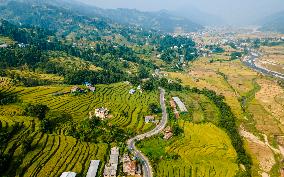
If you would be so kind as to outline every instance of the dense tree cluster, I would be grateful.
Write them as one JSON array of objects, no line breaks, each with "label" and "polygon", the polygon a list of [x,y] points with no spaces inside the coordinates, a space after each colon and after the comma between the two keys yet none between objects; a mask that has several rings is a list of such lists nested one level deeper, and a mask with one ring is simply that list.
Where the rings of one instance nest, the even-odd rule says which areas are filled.
[{"label": "dense tree cluster", "polygon": [[190,38],[180,36],[174,37],[170,35],[167,35],[163,37],[158,41],[157,40],[158,50],[161,51],[171,48],[175,46],[179,48],[183,48],[183,47],[187,48],[189,47],[193,47],[195,46],[195,42]]},{"label": "dense tree cluster", "polygon": [[232,52],[231,55],[231,60],[240,59],[242,56],[243,55],[242,52]]},{"label": "dense tree cluster", "polygon": [[49,110],[49,109],[46,105],[40,104],[31,105],[33,104],[26,104],[24,110],[24,114],[28,116],[40,118],[38,119],[43,120],[45,118],[46,114]]},{"label": "dense tree cluster", "polygon": [[179,36],[175,37],[168,35],[166,35],[166,36],[160,39],[157,44],[158,46],[158,51],[162,52],[161,59],[168,63],[171,63],[173,60],[182,56],[185,60],[189,61],[194,59],[198,57],[197,53],[197,49],[195,47],[195,42],[190,38]]},{"label": "dense tree cluster", "polygon": [[224,53],[225,51],[223,48],[218,45],[207,45],[204,47],[210,50],[214,53]]},{"label": "dense tree cluster", "polygon": [[[139,58],[132,49],[124,45],[117,45],[110,43],[99,43],[93,48],[82,48],[63,43],[57,40],[55,36],[50,32],[42,31],[40,29],[32,27],[22,29],[6,21],[2,21],[0,25],[0,34],[7,36],[21,43],[21,42],[26,44],[20,47],[16,45],[8,48],[0,49],[0,55],[3,56],[0,60],[1,66],[3,68],[20,67],[25,66],[32,70],[39,69],[47,73],[59,74],[65,77],[66,83],[71,84],[80,84],[86,81],[94,83],[112,83],[121,81],[129,77],[129,74],[125,73],[124,68],[129,66],[127,62],[134,62],[140,65],[138,76],[141,79],[149,76],[148,68],[153,69],[157,67],[150,62]],[[62,51],[72,56],[78,57],[104,69],[103,71],[91,71],[87,70],[73,71],[69,71],[61,66],[49,61],[48,57],[49,53],[48,51]],[[19,80],[23,80],[26,86],[33,86],[42,84],[43,83],[38,83],[34,80],[25,80],[22,78],[18,78]],[[53,35],[53,40],[48,40],[50,36],[48,35]]]},{"label": "dense tree cluster", "polygon": [[4,105],[17,102],[18,100],[19,102],[19,99],[17,95],[15,94],[11,94],[4,92],[0,92],[0,105]]}]

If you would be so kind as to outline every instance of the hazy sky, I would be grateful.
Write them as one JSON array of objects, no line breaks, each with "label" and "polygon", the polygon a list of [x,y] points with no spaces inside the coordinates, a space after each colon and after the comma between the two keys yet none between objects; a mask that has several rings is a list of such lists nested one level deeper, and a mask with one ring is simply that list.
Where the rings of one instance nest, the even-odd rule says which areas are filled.
[{"label": "hazy sky", "polygon": [[284,10],[284,0],[80,0],[83,1],[88,2],[100,7],[109,8],[134,8],[145,11],[155,11],[165,9],[173,11],[180,10],[187,11],[191,9],[196,8],[203,12],[216,15],[223,18],[228,22],[235,23],[245,23],[255,21],[258,19],[280,11]]}]

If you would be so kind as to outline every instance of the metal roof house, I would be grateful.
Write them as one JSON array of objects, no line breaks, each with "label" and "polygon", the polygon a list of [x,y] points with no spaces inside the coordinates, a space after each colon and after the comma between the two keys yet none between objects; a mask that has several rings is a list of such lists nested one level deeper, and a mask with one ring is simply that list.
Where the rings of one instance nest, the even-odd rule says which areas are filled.
[{"label": "metal roof house", "polygon": [[137,90],[131,89],[129,92],[129,94],[134,94],[136,91]]},{"label": "metal roof house", "polygon": [[186,107],[182,101],[181,101],[179,97],[173,97],[173,99],[178,106],[181,112],[188,112],[188,111]]},{"label": "metal roof house", "polygon": [[96,177],[99,166],[100,160],[91,160],[90,166],[88,170],[87,175],[86,177]]},{"label": "metal roof house", "polygon": [[60,177],[76,177],[76,173],[74,172],[63,172]]}]

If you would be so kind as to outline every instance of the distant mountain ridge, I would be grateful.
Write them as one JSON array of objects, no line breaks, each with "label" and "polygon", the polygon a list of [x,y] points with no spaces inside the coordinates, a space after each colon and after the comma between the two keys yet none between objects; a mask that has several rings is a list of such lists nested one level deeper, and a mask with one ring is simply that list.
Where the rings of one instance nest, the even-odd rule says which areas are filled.
[{"label": "distant mountain ridge", "polygon": [[273,31],[277,32],[284,33],[284,11],[280,12],[279,12],[273,15],[266,17],[263,21],[262,19],[261,26],[261,30],[266,31]]},{"label": "distant mountain ridge", "polygon": [[148,29],[153,28],[153,29],[165,32],[174,32],[174,30],[178,27],[182,28],[185,32],[189,32],[196,31],[203,28],[202,27],[202,26],[194,22],[193,22],[186,18],[179,16],[173,15],[169,12],[165,10],[163,10],[156,12],[143,12],[133,9],[107,9],[109,10],[105,10],[99,11],[100,15],[104,15],[109,18],[117,22],[124,24],[130,24],[143,27]]},{"label": "distant mountain ridge", "polygon": [[[71,10],[73,14],[73,12],[77,12],[82,15],[85,15],[91,18],[97,17],[102,18],[106,21],[117,23],[125,25],[132,25],[140,27],[147,29],[152,29],[163,32],[169,33],[174,32],[176,28],[180,27],[183,31],[188,32],[196,31],[203,28],[202,25],[197,24],[186,18],[171,14],[171,13],[165,10],[160,11],[156,12],[144,12],[133,9],[104,9],[93,6],[87,5],[79,2],[75,0],[29,0],[4,0],[2,2],[0,16],[6,18],[8,18],[15,14],[20,13],[14,11],[13,7],[17,5],[13,3],[22,3],[21,8],[18,4],[16,10],[17,9],[21,9],[22,13],[24,10],[23,6],[28,9],[35,5],[40,6],[47,5],[51,5],[56,7],[59,9],[65,8],[66,11]],[[8,12],[8,10],[12,11],[14,14]],[[18,16],[21,20],[24,17]],[[26,16],[29,12],[25,12]]]}]

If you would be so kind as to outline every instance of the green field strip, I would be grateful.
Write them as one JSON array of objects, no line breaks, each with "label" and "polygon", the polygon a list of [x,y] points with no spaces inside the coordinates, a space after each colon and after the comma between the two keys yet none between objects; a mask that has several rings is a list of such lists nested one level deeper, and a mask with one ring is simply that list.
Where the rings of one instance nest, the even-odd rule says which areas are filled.
[{"label": "green field strip", "polygon": [[13,154],[15,150],[19,145],[20,142],[24,135],[28,130],[28,128],[24,127],[25,128],[21,128],[20,132],[13,136],[9,141],[7,147],[5,147],[5,151],[4,152],[8,154]]},{"label": "green field strip", "polygon": [[85,175],[86,175],[89,168],[90,162],[92,160],[97,160],[93,157],[95,157],[95,155],[100,147],[93,145],[95,144],[89,143],[88,142],[89,150],[87,155],[84,159],[84,161],[82,161],[83,168],[82,169],[82,174]]},{"label": "green field strip", "polygon": [[[61,174],[62,173],[68,168],[69,164],[72,160],[75,154],[73,153],[75,152],[78,150],[78,146],[77,148],[79,141],[75,139],[76,142],[74,146],[71,147],[68,151],[65,156],[67,157],[64,159],[64,162],[58,172],[59,173]],[[75,150],[76,148],[76,151]]]},{"label": "green field strip", "polygon": [[43,134],[43,137],[40,138],[43,140],[39,142],[43,142],[38,145],[38,146],[42,145],[41,149],[40,147],[36,148],[39,149],[39,152],[35,154],[36,155],[32,158],[31,159],[28,163],[28,165],[24,167],[25,171],[24,176],[30,177],[36,165],[36,163],[38,160],[44,153],[45,148],[46,148],[49,143],[49,140],[50,136],[46,134]]},{"label": "green field strip", "polygon": [[[71,171],[75,171],[73,170],[75,166],[79,161],[80,163],[80,155],[81,157],[84,152],[84,149],[85,147],[83,143],[81,142],[79,142],[79,144],[77,148],[77,151],[73,154],[75,154],[70,162],[70,163],[67,169]],[[79,172],[79,170],[76,171]]]},{"label": "green field strip", "polygon": [[39,175],[41,171],[45,166],[45,165],[48,161],[53,155],[54,154],[55,154],[58,149],[60,145],[60,138],[58,136],[50,135],[48,136],[52,136],[52,143],[48,151],[47,150],[47,154],[43,157],[41,159],[37,164],[37,167],[36,165],[34,172],[33,170],[32,176],[41,176]]},{"label": "green field strip", "polygon": [[67,156],[72,149],[76,144],[76,140],[73,138],[68,137],[64,136],[64,138],[62,142],[62,144],[60,149],[53,158],[52,161],[56,161],[56,162],[50,173],[50,176],[59,176],[60,174],[58,172],[64,164],[66,160]]},{"label": "green field strip", "polygon": [[82,160],[83,160],[86,155],[88,155],[88,153],[89,147],[87,143],[82,143],[82,146],[80,155],[78,155],[77,159],[75,159],[72,168],[71,166],[71,171],[73,171],[78,172],[76,173],[82,172],[83,168]]},{"label": "green field strip", "polygon": [[[44,166],[41,170],[39,175],[40,177],[40,173],[41,174],[45,176],[54,176],[54,174],[52,174],[59,165],[58,164],[60,159],[63,158],[62,156],[64,153],[66,149],[67,145],[66,141],[66,137],[64,136],[56,136],[58,137],[60,141],[56,150],[55,152],[54,150],[52,154],[51,154],[49,159],[47,159]],[[42,174],[43,173],[45,174]]]},{"label": "green field strip", "polygon": [[21,164],[18,172],[19,176],[23,176],[24,174],[27,170],[32,164],[34,159],[40,154],[42,149],[41,149],[37,147],[41,145],[39,144],[45,144],[47,139],[43,139],[44,135],[43,133],[37,133],[37,135],[35,136],[33,141],[31,145],[33,147],[33,151],[31,151],[26,155]]}]

